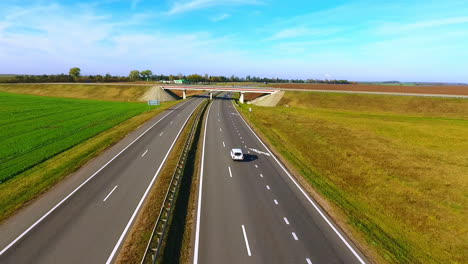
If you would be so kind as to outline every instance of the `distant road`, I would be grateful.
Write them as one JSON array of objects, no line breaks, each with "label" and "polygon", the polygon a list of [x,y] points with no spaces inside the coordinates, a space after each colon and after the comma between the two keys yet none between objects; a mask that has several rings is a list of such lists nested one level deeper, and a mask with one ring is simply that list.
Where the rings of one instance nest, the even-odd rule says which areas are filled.
[{"label": "distant road", "polygon": [[0,263],[10,263],[14,264],[31,263],[113,263],[122,243],[149,191],[159,174],[161,168],[189,116],[204,98],[192,98],[164,112],[129,135],[116,145],[56,186],[40,198],[0,225]]},{"label": "distant road", "polygon": [[412,96],[433,97],[458,98],[468,98],[468,95],[460,95],[440,94],[436,94],[414,93],[403,93],[385,92],[381,92],[361,91],[357,91],[335,90],[328,90],[306,89],[297,89],[279,88],[275,88],[277,89],[285,91],[289,91],[310,92],[314,92],[335,93],[339,93],[360,94],[366,94],[385,95],[406,96]]},{"label": "distant road", "polygon": [[[271,152],[266,147],[254,133],[239,114],[228,97],[216,98],[209,109],[204,136],[198,208],[197,214],[194,263],[198,264],[279,263],[302,263],[307,264],[316,263],[367,263],[366,259],[353,244],[336,226],[315,203]],[[229,153],[232,148],[241,148],[246,156],[246,161],[232,161]]]}]

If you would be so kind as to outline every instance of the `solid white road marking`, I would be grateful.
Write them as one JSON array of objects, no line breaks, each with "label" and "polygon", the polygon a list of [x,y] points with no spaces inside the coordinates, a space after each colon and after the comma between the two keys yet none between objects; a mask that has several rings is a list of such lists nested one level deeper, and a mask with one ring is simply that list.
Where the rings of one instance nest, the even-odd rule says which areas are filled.
[{"label": "solid white road marking", "polygon": [[223,147],[225,147],[225,144],[223,140]]},{"label": "solid white road marking", "polygon": [[306,258],[307,264],[313,264],[311,260],[308,258]]},{"label": "solid white road marking", "polygon": [[263,178],[263,174],[259,174],[261,175],[259,176]]},{"label": "solid white road marking", "polygon": [[108,198],[115,190],[118,186],[117,184],[104,199],[103,202],[105,202]]},{"label": "solid white road marking", "polygon": [[231,179],[232,177],[232,173],[229,165],[228,168],[229,172]]},{"label": "solid white road marking", "polygon": [[146,156],[145,155],[148,151],[148,149],[140,156],[142,157]]},{"label": "solid white road marking", "polygon": [[287,225],[289,225],[289,222],[287,218],[285,217],[283,217],[284,220]]},{"label": "solid white road marking", "polygon": [[144,193],[132,215],[127,224],[115,246],[105,264],[111,264],[116,253],[134,220],[139,210],[147,196],[155,181],[159,173],[171,151],[176,142],[188,121],[196,109],[195,107],[184,122],[181,127],[161,163]]},{"label": "solid white road marking", "polygon": [[[257,139],[264,147],[283,170],[290,179],[314,208],[337,235],[340,239],[353,254],[358,260],[362,264],[366,263],[359,255],[343,236],[332,223],[325,215],[318,206],[303,189],[286,169],[280,162],[272,153],[268,147],[264,143],[252,129],[241,115],[239,115],[246,126]],[[236,110],[238,113],[237,109]]]},{"label": "solid white road marking", "polygon": [[277,206],[278,204],[278,202],[275,198],[274,202]]},{"label": "solid white road marking", "polygon": [[[135,139],[116,155],[93,174],[76,188],[46,213],[33,224],[22,233],[3,249],[0,252],[0,256],[4,254],[4,253],[21,239],[41,222],[67,200],[75,193],[80,189],[89,181],[93,178],[102,170],[115,159],[119,156],[135,142],[162,120],[168,116],[173,111],[169,112],[156,122],[152,125]],[[190,101],[185,101],[176,108],[177,109]]]},{"label": "solid white road marking", "polygon": [[266,185],[266,187],[269,191],[270,189],[269,185]]},{"label": "solid white road marking", "polygon": [[251,256],[251,253],[248,240],[244,225],[242,225],[242,228],[244,237],[247,250],[248,254],[248,256]]},{"label": "solid white road marking", "polygon": [[[198,264],[199,239],[200,233],[200,229],[201,209],[202,193],[204,170],[204,163],[205,151],[206,137],[207,125],[205,125],[203,141],[202,158],[200,172],[200,179],[198,195],[198,206],[197,211],[196,234],[195,241],[194,258],[193,263]],[[207,112],[207,115],[205,123],[207,124],[208,119],[212,104],[211,103]]]},{"label": "solid white road marking", "polygon": [[161,132],[159,136],[162,136],[164,132]]},{"label": "solid white road marking", "polygon": [[298,238],[296,234],[294,233],[296,232],[292,232],[292,235],[297,242]]},{"label": "solid white road marking", "polygon": [[255,152],[259,154],[264,154],[262,155],[270,156],[270,154],[266,152],[261,151],[253,148],[249,148],[250,150]]}]

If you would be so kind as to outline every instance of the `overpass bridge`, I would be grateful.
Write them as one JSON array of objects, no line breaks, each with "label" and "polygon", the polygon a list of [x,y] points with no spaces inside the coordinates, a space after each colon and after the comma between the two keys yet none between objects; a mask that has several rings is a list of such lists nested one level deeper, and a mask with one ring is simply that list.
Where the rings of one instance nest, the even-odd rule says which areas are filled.
[{"label": "overpass bridge", "polygon": [[279,91],[279,89],[265,88],[252,87],[238,86],[230,86],[232,87],[226,86],[161,86],[162,89],[167,90],[183,90],[183,99],[186,99],[186,90],[194,90],[209,91],[210,99],[212,99],[213,92],[240,92],[240,96],[239,101],[240,103],[244,103],[244,93],[267,93],[271,94],[275,93]]}]

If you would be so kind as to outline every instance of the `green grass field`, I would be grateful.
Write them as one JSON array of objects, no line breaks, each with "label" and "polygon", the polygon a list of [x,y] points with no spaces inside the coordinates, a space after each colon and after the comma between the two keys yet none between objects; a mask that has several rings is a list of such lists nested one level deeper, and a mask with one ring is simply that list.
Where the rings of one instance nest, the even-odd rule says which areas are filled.
[{"label": "green grass field", "polygon": [[[287,92],[278,107],[273,108],[243,105],[240,110],[274,148],[295,168],[320,195],[330,201],[338,215],[343,215],[345,224],[357,239],[371,248],[370,252],[377,252],[377,260],[392,263],[467,263],[468,257],[468,99],[459,99],[339,94],[304,92]],[[252,112],[247,111],[248,106],[252,108]]]},{"label": "green grass field", "polygon": [[102,101],[56,98],[0,93],[0,146],[0,183],[4,182],[28,169],[81,142],[132,117],[141,113],[148,109],[147,105],[139,103],[107,102]]}]

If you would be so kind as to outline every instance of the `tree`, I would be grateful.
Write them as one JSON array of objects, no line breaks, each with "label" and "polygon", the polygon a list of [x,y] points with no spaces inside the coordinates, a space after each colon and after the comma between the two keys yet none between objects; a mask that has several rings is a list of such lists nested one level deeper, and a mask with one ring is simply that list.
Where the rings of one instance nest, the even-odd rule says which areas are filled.
[{"label": "tree", "polygon": [[80,75],[80,70],[81,72],[80,68],[76,67],[72,68],[69,71],[69,75],[72,76],[75,81],[77,80]]},{"label": "tree", "polygon": [[191,82],[197,83],[198,82],[202,82],[204,80],[203,76],[197,74],[194,74],[187,76],[187,80]]},{"label": "tree", "polygon": [[140,79],[140,72],[138,70],[134,70],[130,72],[129,77],[131,81],[136,81]]},{"label": "tree", "polygon": [[149,78],[153,75],[152,71],[150,70],[145,70],[140,73],[140,74],[142,77],[143,78],[147,80]]}]

